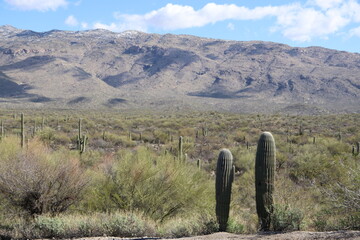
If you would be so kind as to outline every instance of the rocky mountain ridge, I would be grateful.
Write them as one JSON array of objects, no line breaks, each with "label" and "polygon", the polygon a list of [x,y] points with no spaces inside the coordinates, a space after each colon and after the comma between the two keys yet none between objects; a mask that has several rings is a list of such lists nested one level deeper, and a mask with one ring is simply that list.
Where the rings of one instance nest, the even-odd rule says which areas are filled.
[{"label": "rocky mountain ridge", "polygon": [[105,108],[122,109],[193,110],[218,110],[238,112],[328,112],[360,112],[360,54],[333,50],[317,47],[299,48],[277,43],[256,41],[244,42],[202,38],[188,35],[150,34],[134,31],[116,33],[105,30],[94,30],[73,32],[54,30],[46,32],[38,32],[17,29],[11,26],[0,26],[0,108],[22,108],[101,109]]}]

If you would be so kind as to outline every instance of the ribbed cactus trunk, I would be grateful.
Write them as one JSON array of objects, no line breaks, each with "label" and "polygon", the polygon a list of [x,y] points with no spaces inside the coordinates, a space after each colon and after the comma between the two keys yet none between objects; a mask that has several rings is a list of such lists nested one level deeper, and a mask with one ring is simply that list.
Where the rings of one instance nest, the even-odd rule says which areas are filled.
[{"label": "ribbed cactus trunk", "polygon": [[256,207],[259,220],[260,224],[260,231],[270,231],[271,216],[273,209],[273,202],[274,180],[275,170],[276,154],[276,150],[274,138],[270,132],[263,132],[260,137],[258,143],[256,155],[255,168],[255,178],[256,200]]},{"label": "ribbed cactus trunk", "polygon": [[233,157],[231,152],[227,149],[222,149],[218,157],[216,172],[216,212],[217,220],[219,224],[219,231],[226,231],[230,208],[231,192],[232,183],[234,178],[233,167]]}]

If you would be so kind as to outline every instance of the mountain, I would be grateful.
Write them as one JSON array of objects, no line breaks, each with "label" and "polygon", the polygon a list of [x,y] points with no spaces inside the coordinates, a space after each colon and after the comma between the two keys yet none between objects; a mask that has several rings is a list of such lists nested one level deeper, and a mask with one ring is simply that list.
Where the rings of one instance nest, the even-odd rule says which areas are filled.
[{"label": "mountain", "polygon": [[218,110],[238,112],[360,112],[360,54],[315,47],[299,48],[277,43],[256,41],[244,42],[202,38],[188,35],[150,34],[134,31],[116,33],[105,30],[94,30],[73,32],[54,30],[46,32],[37,32],[17,29],[11,26],[0,26],[0,108],[11,108],[106,109],[106,108],[119,109],[196,110]]}]

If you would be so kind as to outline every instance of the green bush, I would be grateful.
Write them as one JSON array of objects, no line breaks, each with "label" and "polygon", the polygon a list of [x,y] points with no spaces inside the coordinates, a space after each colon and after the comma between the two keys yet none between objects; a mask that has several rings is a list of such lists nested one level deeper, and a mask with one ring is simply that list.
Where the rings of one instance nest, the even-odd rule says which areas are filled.
[{"label": "green bush", "polygon": [[131,211],[135,210],[140,211],[157,221],[163,221],[168,218],[179,215],[190,215],[194,212],[207,212],[212,211],[215,205],[213,184],[205,174],[192,166],[174,160],[172,156],[159,156],[145,148],[139,148],[135,152],[123,151],[118,152],[115,163],[104,169],[103,175],[99,177],[101,183],[95,186],[90,199],[87,199],[87,206],[94,210],[111,211],[118,209]]},{"label": "green bush", "polygon": [[297,231],[301,229],[302,222],[303,218],[303,214],[302,213],[299,209],[293,208],[288,205],[281,205],[275,204],[273,212],[271,216],[271,227],[273,231]]},{"label": "green bush", "polygon": [[227,225],[227,232],[238,234],[243,234],[245,230],[245,228],[243,224],[239,223],[236,219],[230,218],[229,219]]},{"label": "green bush", "polygon": [[144,218],[141,214],[131,213],[116,212],[111,214],[98,213],[85,215],[73,214],[53,216],[46,215],[38,216],[31,222],[27,222],[21,221],[13,227],[12,231],[8,232],[8,237],[25,238],[31,239],[38,238],[54,238],[58,239],[69,238],[92,237],[101,236],[124,237],[156,236],[156,231],[155,224],[153,224],[151,220]]},{"label": "green bush", "polygon": [[210,234],[214,232],[218,231],[219,227],[215,216],[207,214],[197,214],[187,218],[174,218],[168,221],[160,227],[160,236],[171,238],[176,238],[192,236]]}]

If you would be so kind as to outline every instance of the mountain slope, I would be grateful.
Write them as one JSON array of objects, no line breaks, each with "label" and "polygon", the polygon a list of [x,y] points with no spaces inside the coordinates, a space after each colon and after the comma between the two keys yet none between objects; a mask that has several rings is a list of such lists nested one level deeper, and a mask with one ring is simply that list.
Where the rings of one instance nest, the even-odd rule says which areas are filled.
[{"label": "mountain slope", "polygon": [[244,112],[267,112],[289,110],[294,106],[309,110],[320,111],[360,111],[360,54],[344,52],[316,47],[296,48],[281,44],[255,41],[248,42],[226,41],[183,35],[160,35],[131,31],[116,33],[104,30],[94,30],[78,32],[71,32],[55,30],[41,33],[17,29],[10,26],[1,26],[0,34],[0,107],[23,108],[109,108],[199,109],[222,110]]}]

